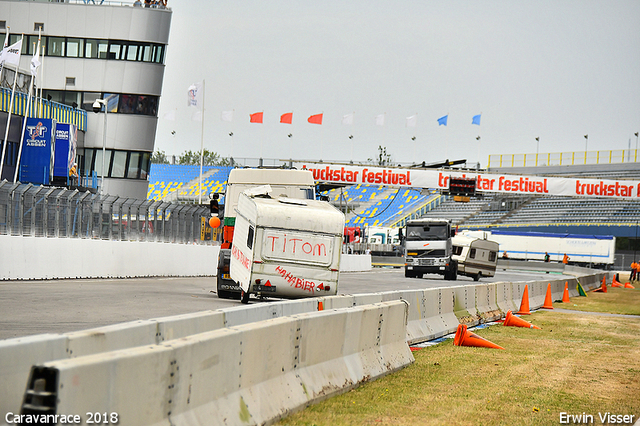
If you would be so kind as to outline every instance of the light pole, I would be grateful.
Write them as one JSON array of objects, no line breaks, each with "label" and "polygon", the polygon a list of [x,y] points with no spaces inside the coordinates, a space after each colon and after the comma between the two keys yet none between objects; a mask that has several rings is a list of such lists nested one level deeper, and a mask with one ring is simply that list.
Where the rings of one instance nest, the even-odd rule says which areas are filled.
[{"label": "light pole", "polygon": [[634,161],[637,160],[638,143],[638,140],[639,132],[635,132],[634,134],[636,137],[636,150],[634,158]]},{"label": "light pole", "polygon": [[537,143],[536,154],[535,161],[535,165],[538,166],[539,147],[539,137],[535,137],[535,139]]},{"label": "light pole", "polygon": [[112,94],[104,99],[96,99],[92,106],[94,113],[99,113],[102,109],[103,106],[104,108],[103,140],[102,159],[101,179],[100,192],[101,197],[104,192],[105,163],[106,161],[106,145],[107,127],[107,123],[108,101],[117,95]]}]

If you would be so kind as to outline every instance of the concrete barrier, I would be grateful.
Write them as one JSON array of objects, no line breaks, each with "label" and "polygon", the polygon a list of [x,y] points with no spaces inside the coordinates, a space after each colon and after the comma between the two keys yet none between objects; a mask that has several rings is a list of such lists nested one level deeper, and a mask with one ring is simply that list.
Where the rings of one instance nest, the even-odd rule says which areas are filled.
[{"label": "concrete barrier", "polygon": [[112,422],[115,413],[120,424],[151,425],[240,425],[269,423],[307,405],[401,368],[414,361],[405,339],[407,305],[402,300],[346,309],[308,313],[213,331],[153,345],[47,363],[33,368],[23,406],[24,413],[44,412],[64,414],[106,413]]},{"label": "concrete barrier", "polygon": [[460,323],[470,326],[476,325],[480,323],[480,316],[477,311],[476,306],[476,289],[477,285],[471,285],[467,286],[457,286],[451,287],[454,295],[454,312]]},{"label": "concrete barrier", "polygon": [[364,254],[360,255],[350,254],[342,254],[340,261],[340,272],[359,272],[370,271],[372,268],[372,264],[371,255]]},{"label": "concrete barrier", "polygon": [[100,240],[71,238],[46,238],[0,235],[0,280],[58,279],[65,278],[96,278],[166,276],[214,276],[217,271],[217,262],[219,246]]}]

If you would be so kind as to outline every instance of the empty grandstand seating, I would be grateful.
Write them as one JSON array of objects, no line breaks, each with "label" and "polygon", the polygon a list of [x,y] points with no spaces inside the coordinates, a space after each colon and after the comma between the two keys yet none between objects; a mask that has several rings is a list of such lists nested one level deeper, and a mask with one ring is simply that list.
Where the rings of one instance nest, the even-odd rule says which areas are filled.
[{"label": "empty grandstand seating", "polygon": [[[199,185],[198,179],[200,174],[200,166],[190,165],[174,165],[152,164],[150,172],[148,192],[147,199],[163,200],[171,194],[180,190],[180,198],[189,199],[196,199],[199,195],[198,191]],[[223,194],[226,187],[226,183],[231,167],[221,166],[203,166],[203,196],[207,195],[211,192]]]}]

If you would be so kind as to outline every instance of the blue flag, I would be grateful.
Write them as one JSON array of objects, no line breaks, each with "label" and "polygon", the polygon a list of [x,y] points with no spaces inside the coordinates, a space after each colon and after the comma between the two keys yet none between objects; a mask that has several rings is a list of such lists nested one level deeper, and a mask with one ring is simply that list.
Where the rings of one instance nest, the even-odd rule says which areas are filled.
[{"label": "blue flag", "polygon": [[438,121],[438,125],[447,125],[448,115],[446,115],[436,120]]},{"label": "blue flag", "polygon": [[472,120],[472,124],[479,125],[480,125],[481,115],[480,113],[479,115],[477,115],[473,116]]}]

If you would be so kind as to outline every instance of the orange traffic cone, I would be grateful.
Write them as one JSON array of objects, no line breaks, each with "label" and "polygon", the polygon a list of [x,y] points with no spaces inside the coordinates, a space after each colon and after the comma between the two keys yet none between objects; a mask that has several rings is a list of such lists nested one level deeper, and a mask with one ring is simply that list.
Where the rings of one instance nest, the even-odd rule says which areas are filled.
[{"label": "orange traffic cone", "polygon": [[625,286],[616,280],[616,274],[614,274],[611,286],[613,287],[617,287],[622,288]]},{"label": "orange traffic cone", "polygon": [[552,304],[551,286],[549,282],[545,298],[545,301],[542,307],[540,308],[550,309],[554,309],[552,305]]},{"label": "orange traffic cone", "polygon": [[603,276],[602,283],[601,287],[598,289],[592,290],[595,292],[600,292],[607,293],[606,276]]},{"label": "orange traffic cone", "polygon": [[528,285],[525,285],[525,288],[523,294],[520,308],[517,314],[524,315],[530,315],[529,301],[528,290]]},{"label": "orange traffic cone", "polygon": [[635,288],[632,284],[629,283],[631,282],[627,282],[626,284],[625,282],[624,288],[636,289]]},{"label": "orange traffic cone", "polygon": [[509,310],[506,315],[503,325],[506,326],[511,326],[527,328],[531,328],[540,329],[540,328],[516,316]]},{"label": "orange traffic cone", "polygon": [[454,338],[454,345],[459,346],[482,347],[498,349],[505,349],[467,330],[467,326],[464,324],[459,324]]},{"label": "orange traffic cone", "polygon": [[568,289],[568,282],[565,282],[565,286],[562,301],[564,303],[570,303],[570,301]]}]

